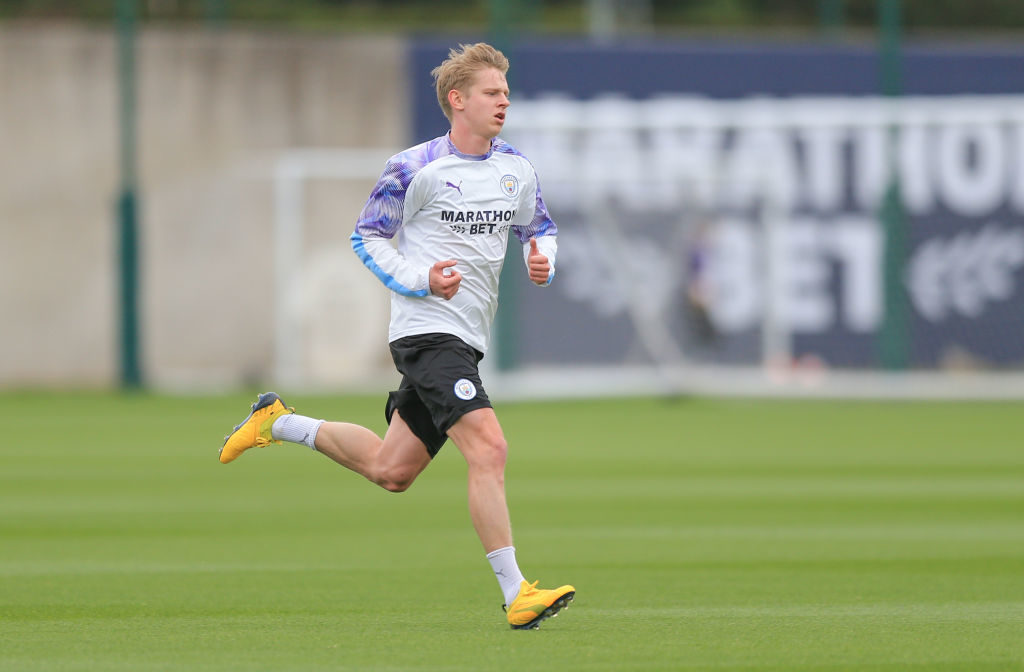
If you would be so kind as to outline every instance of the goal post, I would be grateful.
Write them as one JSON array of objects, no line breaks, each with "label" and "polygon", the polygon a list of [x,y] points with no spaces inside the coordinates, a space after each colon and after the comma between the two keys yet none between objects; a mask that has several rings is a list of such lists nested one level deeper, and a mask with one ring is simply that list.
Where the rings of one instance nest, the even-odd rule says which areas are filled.
[{"label": "goal post", "polygon": [[[349,386],[372,382],[373,373],[385,368],[368,364],[381,359],[381,348],[386,346],[386,290],[365,272],[350,248],[346,230],[353,228],[359,211],[388,159],[396,151],[389,148],[314,148],[290,150],[278,157],[273,170],[274,222],[273,226],[275,313],[274,321],[273,374],[276,383],[286,388],[299,389],[334,385]],[[311,191],[318,184],[333,196],[329,207],[311,208]],[[323,339],[336,342],[334,347],[310,342],[318,320],[328,332]],[[329,235],[312,235],[311,230],[328,231]]]}]

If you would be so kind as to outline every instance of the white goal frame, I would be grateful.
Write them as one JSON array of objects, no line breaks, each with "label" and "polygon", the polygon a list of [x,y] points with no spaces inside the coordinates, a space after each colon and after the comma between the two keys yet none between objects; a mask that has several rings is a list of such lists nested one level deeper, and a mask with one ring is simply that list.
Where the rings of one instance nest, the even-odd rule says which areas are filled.
[{"label": "white goal frame", "polygon": [[303,342],[299,270],[303,264],[306,221],[305,192],[306,183],[312,179],[359,180],[374,180],[378,178],[386,160],[397,152],[389,148],[335,148],[312,148],[287,151],[277,159],[273,172],[274,223],[273,227],[275,304],[273,370],[275,382],[285,387],[300,388],[307,386],[302,353],[294,344]]}]

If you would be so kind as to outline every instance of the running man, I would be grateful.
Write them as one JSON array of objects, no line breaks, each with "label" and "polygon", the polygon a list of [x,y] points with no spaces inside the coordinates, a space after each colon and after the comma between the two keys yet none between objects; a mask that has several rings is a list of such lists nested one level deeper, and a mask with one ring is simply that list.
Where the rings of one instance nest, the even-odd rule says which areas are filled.
[{"label": "running man", "polygon": [[[451,126],[449,133],[392,156],[364,207],[350,240],[357,256],[391,290],[390,351],[402,379],[398,390],[389,394],[384,411],[389,425],[383,439],[367,428],[349,423],[324,421],[298,415],[273,392],[260,395],[247,418],[225,439],[219,461],[229,463],[250,448],[285,441],[304,444],[391,492],[406,491],[450,437],[467,462],[470,516],[504,596],[507,620],[513,629],[532,629],[567,606],[576,592],[569,584],[549,591],[525,580],[517,562],[504,486],[507,443],[477,368],[488,347],[498,300],[499,277],[511,231],[522,245],[527,273],[534,285],[548,286],[554,278],[557,228],[547,212],[533,165],[499,136],[510,104],[506,75],[509,60],[487,43],[452,48],[447,59],[432,71],[439,103]],[[390,242],[397,235],[397,249]]]}]

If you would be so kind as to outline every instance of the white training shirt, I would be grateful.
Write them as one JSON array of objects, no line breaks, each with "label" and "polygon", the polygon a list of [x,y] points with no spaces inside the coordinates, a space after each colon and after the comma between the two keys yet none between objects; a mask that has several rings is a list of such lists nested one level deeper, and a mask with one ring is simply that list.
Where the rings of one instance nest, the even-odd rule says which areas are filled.
[{"label": "white training shirt", "polygon": [[[531,236],[537,239],[539,249],[551,262],[548,285],[554,277],[557,227],[549,217],[532,163],[503,140],[495,138],[488,153],[482,156],[459,153],[447,134],[392,156],[364,207],[351,238],[353,249],[363,262],[392,291],[389,342],[411,335],[440,332],[455,335],[484,354],[488,350],[492,322],[497,308],[499,279],[511,229],[523,246],[526,260]],[[457,293],[448,301],[429,293],[428,272],[436,262],[454,258],[462,280]],[[397,235],[397,248],[389,241]]]}]

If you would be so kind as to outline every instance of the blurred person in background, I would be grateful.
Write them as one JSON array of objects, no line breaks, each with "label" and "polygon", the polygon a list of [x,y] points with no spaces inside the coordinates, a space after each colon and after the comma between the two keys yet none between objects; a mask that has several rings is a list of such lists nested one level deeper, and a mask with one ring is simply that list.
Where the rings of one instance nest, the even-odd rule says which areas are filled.
[{"label": "blurred person in background", "polygon": [[[427,466],[450,437],[467,462],[469,507],[472,520],[505,599],[506,618],[513,629],[532,629],[567,606],[576,593],[572,585],[546,591],[526,581],[517,563],[504,487],[507,442],[481,380],[477,366],[487,350],[498,299],[499,278],[511,231],[523,246],[526,269],[533,284],[546,287],[554,278],[557,228],[547,212],[533,165],[499,136],[509,107],[508,58],[488,44],[479,43],[450,50],[449,57],[433,70],[439,104],[451,124],[450,132],[391,157],[364,207],[351,238],[354,251],[391,292],[390,348],[396,368],[403,376],[398,390],[390,392],[384,411],[389,426],[383,438],[367,428],[349,423],[319,420],[296,414],[272,391],[259,396],[248,417],[225,439],[219,461],[229,463],[250,448],[285,441],[304,444],[391,492],[404,492]],[[397,248],[390,243],[397,234]]]},{"label": "blurred person in background", "polygon": [[700,346],[713,344],[719,337],[711,317],[712,307],[712,291],[709,267],[712,254],[711,236],[713,224],[711,217],[705,215],[697,223],[687,243],[686,268],[686,309],[690,331]]}]

